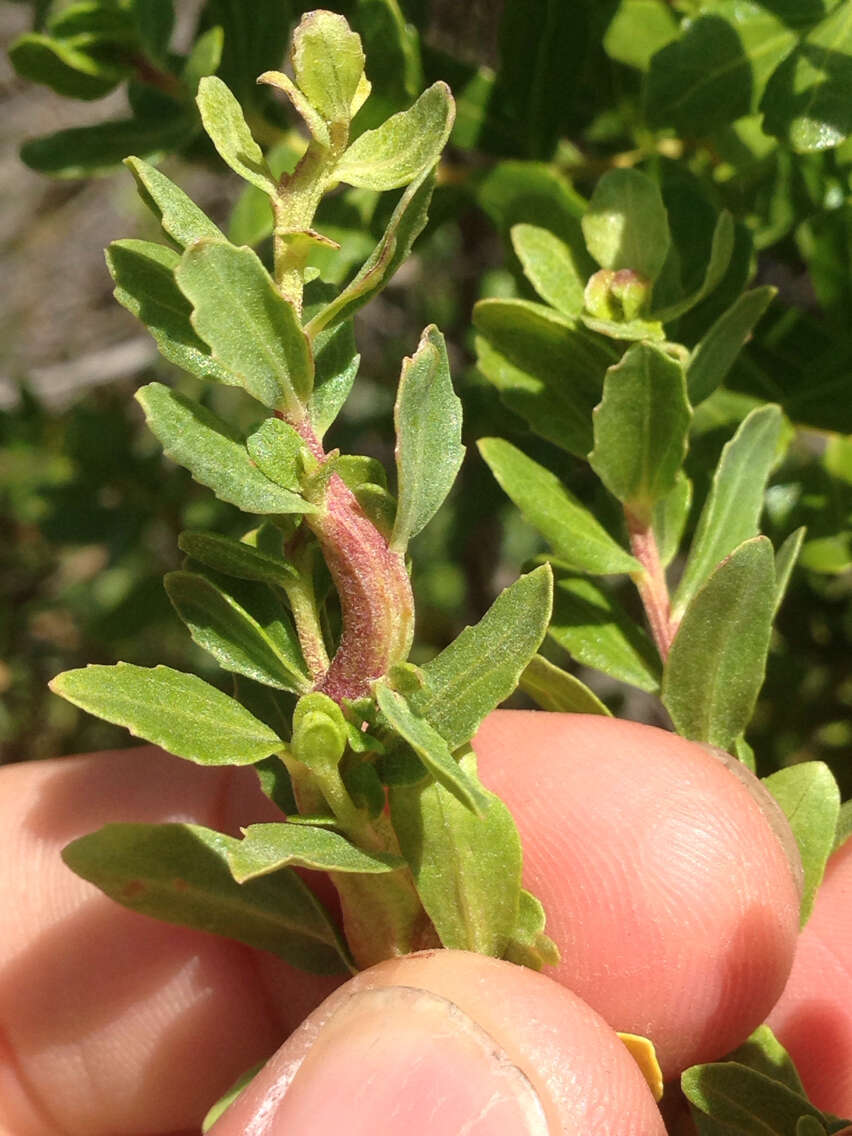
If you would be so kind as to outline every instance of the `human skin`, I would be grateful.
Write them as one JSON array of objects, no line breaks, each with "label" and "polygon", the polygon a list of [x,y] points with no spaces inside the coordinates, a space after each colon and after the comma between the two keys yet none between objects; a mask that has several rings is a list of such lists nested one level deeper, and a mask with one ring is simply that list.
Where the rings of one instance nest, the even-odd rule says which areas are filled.
[{"label": "human skin", "polygon": [[783,993],[767,1022],[793,1058],[805,1088],[817,1107],[840,1116],[852,1116],[852,841],[847,841],[830,859],[809,920],[799,939],[791,975]]},{"label": "human skin", "polygon": [[787,824],[771,800],[762,800],[787,842],[786,851],[755,796],[760,785],[751,777],[751,790],[711,751],[658,728],[596,716],[546,715],[531,711],[505,711],[485,721],[476,739],[481,780],[510,804],[525,848],[524,885],[540,898],[549,916],[548,931],[560,948],[561,963],[547,972],[594,1007],[614,1029],[652,1037],[666,1080],[695,1063],[714,1060],[739,1044],[766,1016],[782,992],[791,967],[798,930],[799,890],[789,862],[798,858]]},{"label": "human skin", "polygon": [[[107,822],[186,820],[237,833],[241,824],[276,816],[249,770],[201,769],[147,746],[132,750],[0,769],[0,905],[5,925],[0,940],[0,1136],[158,1136],[196,1132],[204,1109],[243,1069],[271,1053],[336,983],[296,972],[278,960],[214,937],[164,925],[118,907],[64,867],[58,852],[66,842]],[[664,875],[638,836],[660,822],[653,796],[639,790],[650,782],[671,796],[672,755],[686,744],[646,727],[545,714],[523,717],[507,712],[491,716],[476,741],[484,781],[504,794],[524,837],[528,880],[546,904],[551,933],[570,948],[578,901],[589,888],[596,896],[590,929],[603,945],[630,937],[632,957],[644,935],[667,969],[624,984],[625,1018],[647,1012],[649,986],[671,1011],[678,999],[669,992],[675,979],[723,993],[718,958],[701,951],[699,963],[671,971],[702,937],[713,938],[706,899],[684,875]],[[504,992],[477,1005],[460,1005],[475,968],[487,990],[492,962],[446,953],[413,986],[431,993],[423,1004],[427,1015],[449,1001],[454,1021],[463,1023],[459,1045],[510,1056],[498,1064],[514,1083],[544,1085],[536,1094],[557,1110],[565,1103],[550,1086],[554,1068],[568,1075],[577,1058],[571,1037],[549,1034],[519,1058],[517,1042],[543,1005],[565,1006],[565,993],[548,979],[509,967]],[[704,797],[699,819],[735,809],[749,819],[698,826],[705,892],[725,890],[735,911],[752,911],[757,901],[733,870],[725,848],[734,841],[741,856],[755,839],[779,873],[764,879],[759,931],[734,940],[723,974],[752,972],[740,957],[759,947],[781,973],[792,948],[786,920],[763,912],[792,902],[787,864],[760,827],[760,815],[751,798],[715,759],[705,754],[688,780]],[[667,940],[626,921],[637,879],[631,865],[663,889],[676,914]],[[612,810],[608,873],[590,874],[578,854],[577,824],[590,839],[590,816],[598,807]],[[410,981],[395,971],[383,1019],[389,1060],[396,1050],[394,1024],[410,1024]],[[598,771],[608,790],[593,807],[591,775],[580,803],[556,785],[575,766]],[[613,808],[611,767],[616,755],[636,782],[629,819]],[[706,999],[680,990],[691,1030]],[[335,1052],[358,1064],[358,1038],[351,1029]],[[340,1131],[330,1112],[329,1127],[315,1114],[310,1132]],[[331,1083],[319,1099],[336,1108],[341,1098]],[[720,1011],[711,1020],[721,1035],[731,1031]],[[419,1111],[416,1084],[409,1095],[413,1116]],[[668,832],[666,857],[675,846],[676,829]],[[402,968],[426,965],[416,959],[389,965]],[[725,914],[719,903],[709,909],[715,918]],[[548,808],[534,800],[546,792]],[[706,1023],[697,1031],[706,1042]]]}]

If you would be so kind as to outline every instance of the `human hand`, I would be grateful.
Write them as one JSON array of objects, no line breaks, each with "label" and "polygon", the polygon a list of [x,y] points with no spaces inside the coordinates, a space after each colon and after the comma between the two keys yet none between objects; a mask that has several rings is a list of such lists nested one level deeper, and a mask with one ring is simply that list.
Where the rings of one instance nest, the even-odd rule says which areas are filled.
[{"label": "human hand", "polygon": [[[4,841],[0,910],[15,914],[3,938],[0,968],[0,1132],[5,1136],[146,1136],[195,1131],[206,1106],[245,1068],[269,1054],[334,985],[234,943],[154,922],[116,906],[64,868],[57,851],[71,839],[108,821],[191,820],[236,833],[241,825],[276,815],[247,770],[200,769],[147,748],[5,769],[0,776],[0,841]],[[783,987],[795,937],[796,896],[784,853],[748,792],[713,757],[671,735],[626,723],[540,714],[496,713],[484,724],[476,743],[482,780],[510,804],[525,843],[527,884],[542,898],[564,957],[554,976],[596,1002],[613,1027],[652,1035],[667,1071],[721,1054],[760,1021]],[[519,1109],[563,1129],[582,1120],[586,1134],[596,1130],[581,1108],[595,1108],[600,1133],[617,1114],[620,1134],[665,1131],[637,1068],[613,1035],[552,980],[492,960],[443,952],[390,964],[359,976],[321,1013],[277,1054],[255,1086],[217,1125],[217,1134],[345,1130],[391,1131],[389,1108],[402,1102],[398,1131],[454,1131],[429,1111],[445,1083],[444,1103],[482,1119],[475,1132],[520,1132]],[[364,1085],[371,1051],[381,1071],[355,1109],[342,1077]],[[317,1041],[299,1073],[302,1090],[274,1103],[312,1038]],[[311,1097],[318,1103],[306,1128],[286,1114]]]}]

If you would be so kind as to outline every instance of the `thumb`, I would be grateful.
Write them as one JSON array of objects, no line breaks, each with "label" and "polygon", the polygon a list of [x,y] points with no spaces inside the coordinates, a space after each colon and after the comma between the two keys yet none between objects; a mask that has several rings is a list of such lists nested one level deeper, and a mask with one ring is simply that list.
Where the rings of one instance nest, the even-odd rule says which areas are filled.
[{"label": "thumb", "polygon": [[359,975],[329,997],[291,1037],[212,1130],[211,1136],[339,1136],[425,1136],[440,1132],[463,1132],[469,1136],[545,1136],[549,1133],[582,1131],[586,1136],[665,1136],[662,1120],[640,1070],[620,1040],[594,1011],[552,980],[511,964],[463,952],[437,951],[386,962]]}]

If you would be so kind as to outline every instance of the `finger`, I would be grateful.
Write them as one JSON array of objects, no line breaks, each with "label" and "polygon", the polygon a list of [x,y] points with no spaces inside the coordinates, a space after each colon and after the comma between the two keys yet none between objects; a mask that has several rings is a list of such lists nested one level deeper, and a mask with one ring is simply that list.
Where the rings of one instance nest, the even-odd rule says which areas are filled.
[{"label": "finger", "polygon": [[741,1042],[761,1022],[779,996],[789,972],[798,926],[798,892],[787,854],[751,792],[712,753],[663,730],[615,719],[505,710],[487,718],[474,742],[483,782],[507,801],[518,824],[525,852],[524,884],[541,900],[548,915],[548,932],[558,944],[563,960],[549,972],[590,1004],[617,1030],[650,1036],[667,1079],[697,1061],[713,1060]]},{"label": "finger", "polygon": [[623,1044],[600,1018],[566,989],[533,972],[507,963],[463,952],[435,951],[384,963],[357,976],[333,994],[279,1052],[213,1129],[214,1136],[340,1136],[432,1136],[436,1133],[464,1133],[468,1136],[543,1136],[558,1132],[581,1132],[587,1136],[664,1136],[665,1128],[644,1078]]},{"label": "finger", "polygon": [[4,914],[0,957],[0,1132],[23,1136],[122,1136],[133,1133],[149,1136],[197,1128],[206,1109],[244,1069],[270,1053],[305,1014],[333,987],[328,981],[306,975],[225,939],[160,923],[121,908],[66,868],[59,855],[64,843],[112,821],[192,821],[235,833],[240,823],[281,816],[259,792],[252,771],[198,768],[147,746],[118,753],[6,767],[0,772],[0,909]]},{"label": "finger", "polygon": [[812,914],[799,939],[791,975],[780,1000],[768,1019],[768,1023],[793,1059],[807,1092],[817,1107],[841,1116],[852,1117],[852,841],[847,841],[830,859],[823,882],[817,894]]}]

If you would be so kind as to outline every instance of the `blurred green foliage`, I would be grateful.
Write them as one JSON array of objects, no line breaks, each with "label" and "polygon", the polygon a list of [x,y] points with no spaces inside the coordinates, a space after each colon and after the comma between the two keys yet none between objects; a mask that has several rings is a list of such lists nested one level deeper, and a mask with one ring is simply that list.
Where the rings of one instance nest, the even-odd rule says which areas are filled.
[{"label": "blurred green foliage", "polygon": [[[392,455],[391,408],[399,357],[413,351],[421,327],[434,320],[446,334],[465,413],[465,442],[496,433],[515,442],[604,518],[611,508],[585,464],[533,435],[474,367],[472,305],[482,297],[534,299],[509,234],[518,222],[547,228],[583,258],[578,219],[603,172],[638,167],[655,180],[667,210],[673,245],[657,287],[674,297],[700,288],[719,211],[729,209],[735,221],[731,262],[717,287],[677,321],[675,339],[694,345],[745,286],[772,284],[779,293],[721,387],[695,412],[686,470],[695,488],[694,524],[722,447],[751,408],[763,401],[778,402],[796,435],[771,479],[763,525],[776,546],[802,524],[808,532],[772,641],[767,678],[749,735],[761,773],[814,757],[828,761],[849,797],[852,775],[841,760],[850,743],[852,612],[852,441],[852,328],[849,324],[852,241],[852,43],[848,42],[852,0],[674,0],[518,0],[472,5],[463,20],[453,4],[427,0],[343,0],[327,5],[345,15],[365,41],[377,117],[408,106],[425,83],[444,78],[454,90],[459,110],[427,227],[412,261],[358,323],[364,373],[328,444],[388,461]],[[124,383],[117,383],[52,414],[24,390],[19,406],[0,412],[0,519],[6,535],[1,552],[0,736],[6,761],[126,743],[125,732],[90,719],[45,691],[56,671],[90,662],[162,663],[210,674],[205,657],[188,641],[162,590],[162,573],[179,565],[177,533],[199,525],[239,536],[237,512],[218,502],[162,457]],[[128,108],[122,119],[25,141],[21,157],[41,173],[76,178],[109,171],[128,153],[195,165],[231,179],[201,131],[193,99],[200,76],[217,72],[237,94],[276,174],[293,167],[300,145],[280,101],[254,78],[279,64],[292,26],[305,8],[294,0],[206,0],[188,45],[174,51],[170,0],[85,0],[70,4],[33,3],[33,31],[11,46],[18,73],[69,97],[91,99],[124,85]],[[438,519],[412,545],[420,633],[414,660],[424,660],[474,618],[544,545],[511,507],[471,444],[459,484]],[[341,254],[319,250],[312,262],[326,279],[342,282],[372,249],[394,204],[365,189],[346,189],[323,202],[317,226],[341,244]],[[224,222],[229,235],[269,256],[271,221],[263,196],[249,186]],[[652,703],[608,679],[595,688],[616,712],[659,721]],[[192,382],[161,360],[132,385],[163,376],[189,390]],[[246,415],[227,389],[211,396],[220,415]]]}]

